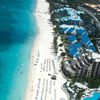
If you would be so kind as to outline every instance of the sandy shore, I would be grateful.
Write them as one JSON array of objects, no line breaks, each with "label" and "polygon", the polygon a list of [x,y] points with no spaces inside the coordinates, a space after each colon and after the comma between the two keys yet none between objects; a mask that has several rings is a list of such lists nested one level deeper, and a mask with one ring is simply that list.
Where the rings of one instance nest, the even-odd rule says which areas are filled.
[{"label": "sandy shore", "polygon": [[[33,45],[33,49],[31,54],[30,65],[29,77],[29,81],[25,97],[25,100],[62,100],[68,100],[68,98],[66,94],[65,94],[61,88],[62,84],[67,81],[64,79],[59,71],[60,70],[59,65],[59,63],[56,57],[54,56],[52,47],[53,45],[53,27],[51,23],[50,25],[49,18],[50,20],[49,9],[49,4],[43,0],[37,0],[36,15],[38,25],[39,29],[39,34],[37,36],[35,41]],[[56,80],[52,80],[51,78],[53,74],[54,75],[56,76]]]}]

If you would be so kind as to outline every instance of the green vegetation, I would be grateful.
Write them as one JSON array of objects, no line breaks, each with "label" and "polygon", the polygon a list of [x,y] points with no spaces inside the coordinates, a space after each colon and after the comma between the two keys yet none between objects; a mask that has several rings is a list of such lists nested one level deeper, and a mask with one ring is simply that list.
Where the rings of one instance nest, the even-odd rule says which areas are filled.
[{"label": "green vegetation", "polygon": [[59,31],[58,27],[54,27],[56,28],[53,28],[55,34],[59,32]]},{"label": "green vegetation", "polygon": [[63,7],[61,6],[66,6],[67,2],[67,0],[62,0],[64,1],[60,0],[46,0],[49,2],[50,6],[50,12],[57,9]]},{"label": "green vegetation", "polygon": [[100,3],[97,1],[99,0],[77,0],[78,2],[83,3],[96,4]]},{"label": "green vegetation", "polygon": [[83,89],[81,90],[77,93],[76,100],[80,100],[83,94],[84,90]]},{"label": "green vegetation", "polygon": [[83,77],[82,78],[78,77],[71,77],[71,78],[74,84],[75,81],[82,83],[88,82],[86,83],[88,83],[88,87],[91,88],[98,88],[100,85],[100,79],[93,78]]},{"label": "green vegetation", "polygon": [[64,44],[67,43],[67,39],[65,38],[68,36],[60,34],[61,38],[61,40]]},{"label": "green vegetation", "polygon": [[58,50],[57,43],[57,35],[56,37],[55,35],[53,40],[55,52],[57,53],[57,48]]},{"label": "green vegetation", "polygon": [[[61,38],[62,44],[59,46],[64,45],[67,47],[66,44],[67,46],[68,44],[68,42],[66,38],[67,36],[63,34],[59,31],[59,23],[61,22],[57,22],[55,19],[55,18],[59,18],[68,16],[68,13],[66,12],[61,12],[59,13],[55,12],[53,13],[51,12],[62,7],[65,7],[65,4],[68,4],[72,6],[70,7],[77,7],[79,4],[87,2],[85,3],[91,3],[95,4],[97,0],[68,0],[68,3],[64,3],[64,4],[60,1],[62,0],[48,0],[50,5],[51,21],[55,27],[54,26],[54,30],[53,28],[55,34],[53,42],[54,43],[54,47],[56,54],[58,49],[57,43],[57,39],[59,35]],[[77,82],[75,81],[85,84],[83,83],[87,83],[89,88],[98,88],[100,85],[100,79],[85,77],[74,76],[73,77],[71,73],[66,71],[63,66],[64,66],[64,61],[61,62],[63,73],[68,77],[66,78],[72,79],[73,84],[75,82]],[[96,26],[93,24],[89,22],[91,22],[91,18],[90,16],[86,14],[87,15],[80,15],[80,16],[83,20],[84,21],[84,25],[80,25],[82,26],[89,31],[89,29],[92,33],[93,31],[93,25]],[[81,89],[76,97],[76,100],[80,100],[80,98],[82,95],[84,91],[84,90]],[[93,33],[92,35],[89,35],[93,43],[96,44],[96,42],[93,38]],[[95,35],[94,33],[95,38],[97,36],[98,38],[98,35],[96,35],[100,32],[97,29],[93,32],[96,33]],[[67,57],[71,62],[73,59],[74,58],[68,55],[67,56]],[[67,50],[69,49],[65,48],[66,50],[66,54],[64,53],[62,53],[62,56],[65,56],[67,53],[69,51]],[[64,0],[62,1],[67,2],[67,0]]]},{"label": "green vegetation", "polygon": [[72,3],[70,2],[80,4],[86,3],[93,4],[98,4],[100,2],[97,0],[68,0],[68,2]]}]

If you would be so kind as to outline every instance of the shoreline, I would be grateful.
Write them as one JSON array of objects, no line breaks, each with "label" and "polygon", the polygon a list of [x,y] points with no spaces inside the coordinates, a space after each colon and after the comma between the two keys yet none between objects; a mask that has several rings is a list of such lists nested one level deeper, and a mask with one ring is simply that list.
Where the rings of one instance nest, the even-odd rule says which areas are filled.
[{"label": "shoreline", "polygon": [[[35,39],[33,43],[33,46],[31,54],[29,70],[28,79],[28,84],[26,90],[25,96],[25,100],[41,100],[39,99],[38,99],[42,93],[42,91],[40,94],[37,92],[40,92],[41,90],[41,88],[50,88],[46,86],[43,87],[43,82],[39,83],[40,78],[42,82],[44,79],[45,81],[49,86],[49,81],[53,83],[51,84],[57,84],[57,87],[56,85],[51,89],[52,90],[50,91],[54,93],[49,94],[51,95],[47,94],[48,96],[47,100],[51,100],[52,99],[51,96],[54,95],[55,95],[53,90],[54,89],[56,92],[56,88],[59,88],[59,91],[57,91],[58,93],[55,92],[57,96],[56,98],[61,98],[61,96],[65,98],[67,99],[65,100],[69,99],[68,98],[64,92],[59,86],[63,85],[62,83],[66,82],[66,81],[62,76],[60,72],[59,74],[59,66],[57,69],[58,74],[59,78],[58,80],[59,84],[57,83],[55,82],[57,81],[53,81],[50,79],[49,79],[48,75],[45,74],[47,74],[46,70],[48,70],[49,69],[45,69],[45,71],[41,72],[42,68],[41,68],[43,63],[45,60],[50,61],[54,61],[55,65],[56,63],[58,67],[59,65],[59,64],[56,59],[55,61],[55,56],[53,55],[51,50],[52,46],[53,38],[53,25],[49,23],[50,21],[49,22],[50,17],[49,10],[49,4],[45,1],[47,0],[37,0],[36,8],[35,13],[36,11],[35,15],[37,20],[38,26],[37,24],[38,32]],[[55,71],[50,71],[51,74],[55,74],[53,72]],[[40,95],[37,98],[36,95]],[[36,85],[41,85],[41,87],[39,86]],[[42,95],[46,96],[45,94]],[[63,82],[60,82],[61,80]],[[61,95],[58,94],[63,94]],[[46,81],[47,79],[48,81]],[[43,96],[42,98],[44,98]],[[55,100],[57,100],[55,99],[53,99]],[[40,88],[40,91],[39,90]],[[58,100],[60,99],[57,99]]]}]

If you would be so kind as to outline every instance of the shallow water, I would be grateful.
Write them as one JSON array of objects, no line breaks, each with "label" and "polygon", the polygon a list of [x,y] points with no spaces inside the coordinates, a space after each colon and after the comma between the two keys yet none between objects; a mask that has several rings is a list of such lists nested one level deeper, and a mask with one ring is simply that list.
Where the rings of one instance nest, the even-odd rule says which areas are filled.
[{"label": "shallow water", "polygon": [[25,96],[25,91],[27,83],[27,78],[29,67],[29,60],[33,42],[37,32],[36,28],[36,20],[34,15],[33,14],[35,8],[36,2],[36,0],[0,0],[0,100],[23,100],[24,94]]}]

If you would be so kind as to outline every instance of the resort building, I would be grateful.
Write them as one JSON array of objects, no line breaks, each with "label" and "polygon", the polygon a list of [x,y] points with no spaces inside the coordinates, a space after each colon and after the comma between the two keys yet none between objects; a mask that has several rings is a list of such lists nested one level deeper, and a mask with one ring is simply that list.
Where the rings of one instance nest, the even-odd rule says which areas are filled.
[{"label": "resort building", "polygon": [[[63,21],[67,23],[65,24],[66,23],[62,24],[59,24],[59,30],[60,34],[65,35],[66,37],[67,44],[66,42],[65,46],[65,50],[66,48],[65,53],[67,49],[67,55],[73,58],[72,59],[71,61],[71,59],[66,61],[65,62],[63,65],[62,69],[65,75],[77,76],[82,77],[89,77],[100,78],[100,61],[97,62],[97,58],[89,56],[91,52],[97,54],[97,49],[92,42],[89,36],[90,33],[83,28],[84,27],[78,26],[80,24],[75,24],[77,20],[78,22],[82,21],[81,17],[77,15],[77,11],[73,10],[75,9],[69,8],[63,8],[65,9],[60,9],[55,11],[55,12],[59,12],[65,10],[66,10],[69,15],[68,17],[62,17],[58,19],[54,19],[59,22]],[[58,47],[59,50],[62,47]],[[65,51],[63,50],[62,50],[63,52]],[[63,43],[62,41],[61,43]],[[69,11],[70,10],[72,11]],[[75,17],[76,16],[78,17]],[[63,47],[64,49],[64,46]]]},{"label": "resort building", "polygon": [[[56,44],[57,50],[57,55],[61,58],[63,63],[62,64],[62,70],[66,77],[67,76],[76,76],[81,77],[96,78],[100,78],[100,61],[98,57],[96,57],[96,55],[99,55],[100,51],[100,45],[99,41],[100,39],[98,39],[98,43],[96,44],[94,37],[97,36],[97,30],[96,21],[94,21],[93,17],[91,17],[91,19],[89,14],[88,16],[86,11],[78,8],[74,9],[75,8],[71,8],[67,5],[62,5],[64,4],[60,2],[60,3],[54,0],[52,4],[56,5],[54,6],[51,5],[52,7],[50,11],[51,13],[51,20],[56,27],[55,30],[57,31],[55,31],[57,39],[57,46]],[[59,0],[63,2],[65,0]],[[93,55],[95,54],[95,56],[94,57]],[[60,55],[64,54],[63,55],[63,56]],[[91,15],[92,16],[92,13]]]},{"label": "resort building", "polygon": [[89,58],[91,57],[87,54],[84,56],[82,56],[78,58],[74,58],[73,60],[66,61],[63,66],[62,69],[65,75],[77,76],[82,77],[89,77],[96,78],[100,78],[100,62],[100,58],[97,59],[99,59],[97,62],[96,59],[92,58]]},{"label": "resort building", "polygon": [[[53,3],[50,4],[51,8],[50,10],[51,16],[51,20],[54,25],[55,35],[54,40],[55,38],[56,42],[54,42],[56,52],[57,50],[57,55],[61,62],[61,72],[63,72],[62,75],[63,73],[66,79],[67,77],[67,82],[63,84],[62,90],[63,89],[65,93],[70,95],[70,99],[73,100],[79,100],[82,98],[80,97],[90,96],[90,92],[89,88],[91,88],[98,87],[100,79],[100,40],[98,37],[99,30],[98,27],[100,26],[97,22],[95,15],[95,14],[92,13],[87,11],[86,8],[84,11],[84,7],[80,5],[76,8],[74,4],[73,8],[72,8],[64,3],[63,2],[67,0],[49,0]],[[98,9],[95,5],[95,9],[99,11],[99,7]],[[69,2],[71,0],[67,1]],[[71,1],[75,2],[73,0]]]},{"label": "resort building", "polygon": [[[79,14],[82,14],[80,13],[84,14],[84,12],[77,11],[72,8],[66,7],[64,7],[53,11],[52,14],[55,13],[56,13],[56,17],[57,18],[54,18],[56,22],[60,24],[63,23],[64,25],[64,23],[68,25],[79,25],[83,24],[83,20],[80,18]],[[62,11],[66,16],[58,17],[57,16],[60,12],[61,13]],[[65,13],[66,13],[67,14],[65,14]],[[62,15],[63,15],[63,14],[62,13]]]}]

